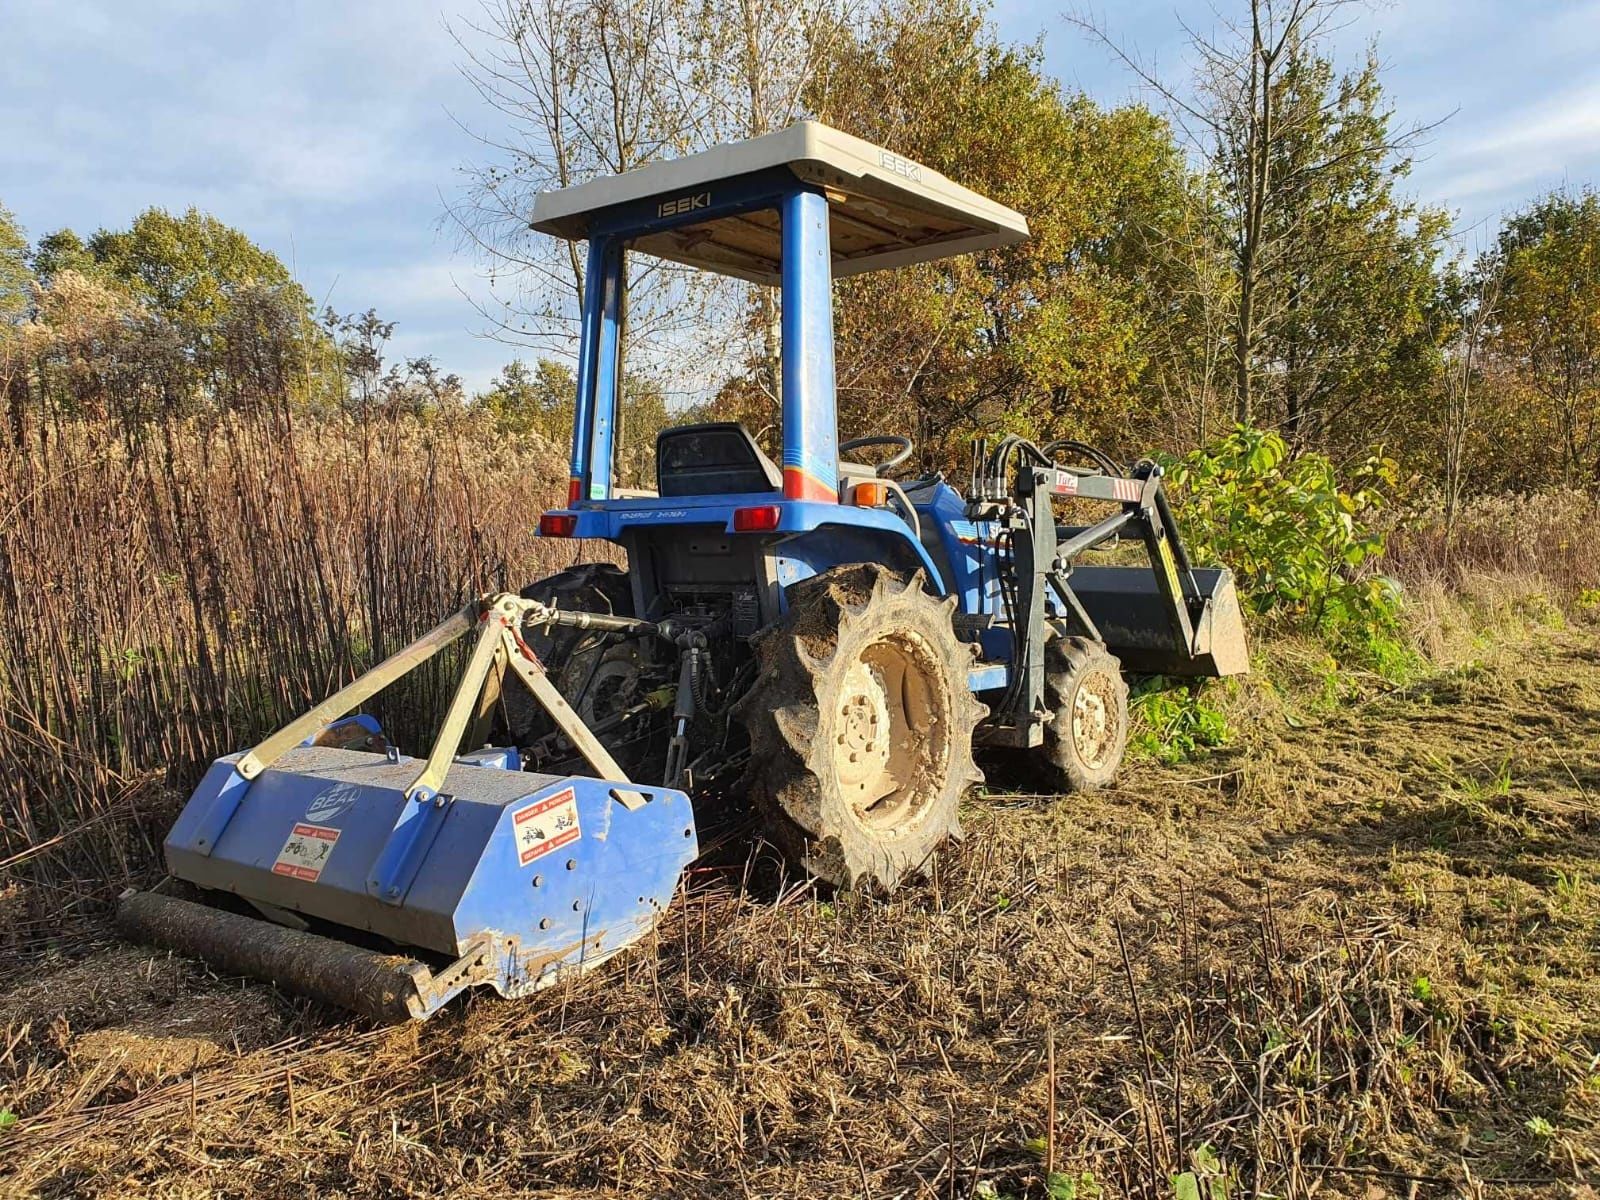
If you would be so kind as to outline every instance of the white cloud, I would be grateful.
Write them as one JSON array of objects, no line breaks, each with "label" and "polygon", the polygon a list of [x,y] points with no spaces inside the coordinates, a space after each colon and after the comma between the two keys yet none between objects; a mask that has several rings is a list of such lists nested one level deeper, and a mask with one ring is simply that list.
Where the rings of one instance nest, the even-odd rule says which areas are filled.
[{"label": "white cloud", "polygon": [[1600,171],[1600,82],[1583,82],[1553,97],[1545,96],[1480,125],[1464,123],[1433,157],[1419,168],[1417,179],[1444,202],[1457,206],[1472,220],[1479,221],[1523,202],[1538,192],[1573,181],[1593,180]]}]

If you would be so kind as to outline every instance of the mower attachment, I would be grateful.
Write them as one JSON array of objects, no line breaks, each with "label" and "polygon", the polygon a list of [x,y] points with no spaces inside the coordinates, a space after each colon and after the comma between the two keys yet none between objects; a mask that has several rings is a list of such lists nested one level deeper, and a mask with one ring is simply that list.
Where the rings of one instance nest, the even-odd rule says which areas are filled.
[{"label": "mower attachment", "polygon": [[[274,980],[285,987],[381,1018],[426,1017],[464,988],[487,983],[504,996],[520,996],[600,961],[648,933],[671,900],[682,871],[698,852],[689,798],[676,788],[635,786],[558,696],[517,631],[525,615],[538,619],[540,605],[503,595],[477,606],[478,643],[428,759],[331,746],[350,723],[325,724],[474,627],[465,610],[248,753],[217,759],[186,806],[164,844],[169,873],[198,886],[236,894],[275,924],[179,900],[130,892],[119,907],[119,924],[128,936],[204,957],[225,970]],[[456,757],[464,728],[489,713],[507,670],[533,691],[605,779],[523,773],[515,750],[488,749]],[[393,944],[439,955],[439,967],[385,950]],[[364,742],[377,732],[371,718],[359,718]],[[310,931],[308,919],[329,924],[329,935]]]}]

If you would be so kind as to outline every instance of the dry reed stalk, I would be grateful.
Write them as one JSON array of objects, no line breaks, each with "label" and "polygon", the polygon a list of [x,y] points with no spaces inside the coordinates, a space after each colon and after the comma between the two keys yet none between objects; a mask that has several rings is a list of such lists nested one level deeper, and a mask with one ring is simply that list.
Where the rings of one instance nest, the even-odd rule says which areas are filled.
[{"label": "dry reed stalk", "polygon": [[[158,421],[131,430],[108,420],[57,420],[36,438],[0,449],[0,689],[0,855],[10,872],[56,885],[99,879],[105,892],[151,864],[172,812],[170,802],[122,819],[133,782],[157,772],[182,791],[211,758],[252,741],[479,592],[521,586],[557,566],[574,548],[538,543],[532,525],[562,472],[546,452],[500,445],[470,413],[433,420],[309,418],[278,406],[245,413]],[[421,738],[447,691],[452,662],[403,681],[377,700],[375,711],[402,744]]]}]

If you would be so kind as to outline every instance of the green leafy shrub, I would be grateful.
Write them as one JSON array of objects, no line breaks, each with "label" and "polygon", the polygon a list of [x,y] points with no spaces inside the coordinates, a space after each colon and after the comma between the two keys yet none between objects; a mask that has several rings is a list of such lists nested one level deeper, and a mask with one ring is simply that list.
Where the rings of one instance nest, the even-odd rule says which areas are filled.
[{"label": "green leafy shrub", "polygon": [[1134,753],[1170,764],[1186,761],[1225,744],[1229,739],[1229,731],[1224,713],[1207,702],[1201,684],[1173,685],[1163,677],[1158,676],[1139,682],[1129,699],[1132,724],[1129,746]]},{"label": "green leafy shrub", "polygon": [[1277,433],[1239,426],[1220,442],[1163,464],[1177,497],[1175,506],[1192,557],[1197,563],[1222,562],[1232,569],[1245,604],[1255,612],[1316,632],[1330,647],[1393,679],[1405,674],[1414,659],[1399,626],[1400,592],[1394,583],[1371,569],[1384,550],[1384,536],[1370,525],[1398,480],[1394,461],[1375,453],[1342,482],[1330,459],[1320,454],[1292,455]]}]

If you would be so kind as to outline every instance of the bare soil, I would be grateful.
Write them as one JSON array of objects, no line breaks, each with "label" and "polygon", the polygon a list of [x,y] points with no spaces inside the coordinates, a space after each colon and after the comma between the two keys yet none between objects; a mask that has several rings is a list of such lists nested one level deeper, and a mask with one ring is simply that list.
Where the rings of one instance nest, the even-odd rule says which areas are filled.
[{"label": "bare soil", "polygon": [[1257,678],[1227,699],[1236,738],[1227,750],[1176,766],[1130,765],[1119,788],[1084,800],[996,793],[967,802],[965,844],[893,898],[831,897],[773,879],[768,861],[698,870],[656,938],[586,978],[517,1004],[478,996],[422,1026],[378,1028],[177,959],[120,945],[94,925],[41,960],[36,940],[14,939],[3,949],[15,987],[0,996],[0,1105],[16,1118],[0,1130],[0,1192],[48,1196],[994,1197],[1054,1196],[1594,1196],[1600,1161],[1600,643],[1596,630],[1542,628],[1399,692],[1319,696],[1314,651],[1282,646],[1282,691]]}]

